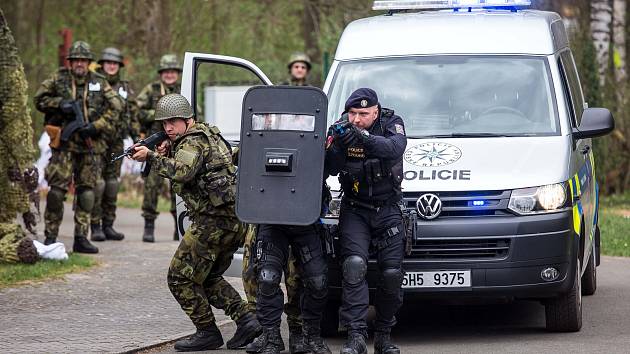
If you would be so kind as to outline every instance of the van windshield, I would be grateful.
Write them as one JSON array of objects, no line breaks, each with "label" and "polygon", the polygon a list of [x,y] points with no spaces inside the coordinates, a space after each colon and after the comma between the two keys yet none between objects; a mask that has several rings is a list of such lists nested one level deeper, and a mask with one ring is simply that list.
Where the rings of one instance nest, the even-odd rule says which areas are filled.
[{"label": "van windshield", "polygon": [[506,57],[454,56],[430,56],[409,58],[353,61],[340,63],[329,93],[329,109],[328,116],[331,123],[338,119],[343,111],[345,100],[356,88],[369,87],[376,91],[382,106],[392,109],[405,121],[407,137],[523,136],[544,135],[559,135],[559,127],[548,66],[545,58],[517,56]]}]

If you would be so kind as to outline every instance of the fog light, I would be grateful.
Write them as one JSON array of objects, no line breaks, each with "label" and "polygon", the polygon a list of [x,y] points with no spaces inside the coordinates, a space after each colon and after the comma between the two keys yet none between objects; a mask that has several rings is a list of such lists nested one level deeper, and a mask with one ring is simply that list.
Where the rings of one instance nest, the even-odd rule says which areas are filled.
[{"label": "fog light", "polygon": [[545,281],[552,281],[556,280],[559,276],[560,274],[558,270],[553,267],[549,267],[544,269],[541,271],[541,278]]}]

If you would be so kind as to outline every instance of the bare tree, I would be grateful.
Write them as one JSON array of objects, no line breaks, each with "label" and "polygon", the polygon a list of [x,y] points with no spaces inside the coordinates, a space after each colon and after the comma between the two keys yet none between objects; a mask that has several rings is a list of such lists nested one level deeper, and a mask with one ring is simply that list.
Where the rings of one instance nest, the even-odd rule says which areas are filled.
[{"label": "bare tree", "polygon": [[615,78],[618,84],[625,84],[626,77],[626,12],[627,8],[626,0],[613,0],[613,46],[615,73]]},{"label": "bare tree", "polygon": [[609,59],[611,37],[612,11],[611,0],[591,0],[591,32],[596,51],[597,59],[599,68],[598,72],[599,72],[600,85],[603,86],[605,82],[606,72],[608,67]]}]

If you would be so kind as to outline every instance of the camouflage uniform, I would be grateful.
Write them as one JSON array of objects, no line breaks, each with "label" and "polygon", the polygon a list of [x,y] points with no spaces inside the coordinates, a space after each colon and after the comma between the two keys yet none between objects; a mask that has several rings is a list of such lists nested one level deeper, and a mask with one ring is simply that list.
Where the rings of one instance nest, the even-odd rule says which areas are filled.
[{"label": "camouflage uniform", "polygon": [[[2,245],[0,245],[0,261],[4,252],[13,253],[8,250],[16,248],[18,255],[25,238],[23,230],[14,222],[18,213],[22,214],[27,228],[36,226],[34,214],[30,212],[29,199],[30,192],[32,201],[39,203],[39,195],[37,191],[37,170],[32,167],[35,154],[31,116],[27,103],[27,81],[14,39],[5,19],[3,12],[0,9],[0,125],[2,129],[0,133],[0,197],[0,237]],[[10,233],[14,237],[4,239]],[[19,260],[24,261],[23,256]]]},{"label": "camouflage uniform", "polygon": [[232,319],[237,320],[246,313],[250,311],[237,292],[222,276],[229,266],[234,253],[243,242],[247,227],[236,218],[234,209],[235,193],[235,168],[232,164],[230,149],[218,134],[219,130],[202,123],[195,123],[188,131],[174,142],[170,158],[150,153],[152,168],[159,176],[171,179],[173,184],[173,190],[182,197],[192,224],[185,234],[171,262],[168,274],[168,285],[173,295],[198,329],[215,322],[210,305],[224,310]]},{"label": "camouflage uniform", "polygon": [[[140,93],[137,98],[139,113],[139,119],[141,126],[141,131],[146,137],[158,131],[162,130],[161,122],[157,122],[153,120],[156,104],[161,97],[167,94],[180,92],[180,84],[176,84],[169,86],[165,85],[160,81],[156,81],[146,86]],[[164,181],[152,168],[144,181],[144,191],[142,207],[142,216],[147,220],[152,220],[156,219],[159,213],[157,210],[158,198],[160,192],[164,187]],[[174,195],[171,195],[171,205],[170,210],[171,214],[176,215],[176,205]]]},{"label": "camouflage uniform", "polygon": [[[76,188],[75,223],[75,245],[77,237],[86,237],[94,202],[94,189],[101,172],[101,158],[107,148],[107,141],[102,137],[115,135],[115,120],[122,108],[122,103],[103,76],[90,71],[83,77],[75,77],[69,68],[61,68],[42,83],[35,95],[34,102],[37,109],[46,114],[45,123],[51,139],[52,156],[46,170],[46,178],[50,187],[45,214],[45,234],[48,239],[56,239],[63,216],[63,203],[70,184],[73,180]],[[93,148],[89,149],[77,131],[65,144],[55,146],[56,136],[59,132],[50,128],[59,127],[64,128],[69,121],[61,110],[60,105],[65,100],[79,100],[82,104],[85,118],[98,133],[92,139]],[[86,46],[89,53],[89,46],[82,41],[78,46]]]},{"label": "camouflage uniform", "polygon": [[[123,104],[123,110],[115,119],[115,134],[106,137],[107,149],[102,158],[102,178],[98,180],[95,196],[95,204],[93,209],[91,222],[93,226],[99,227],[102,219],[103,228],[112,228],[116,215],[116,204],[122,163],[122,159],[110,164],[111,154],[120,154],[124,149],[123,140],[129,135],[134,141],[139,140],[140,132],[139,122],[137,118],[138,112],[134,94],[128,81],[122,80],[120,71],[114,75],[109,75],[99,68],[98,73],[102,74],[106,79]],[[116,48],[106,48],[99,64],[106,60],[118,62],[122,69],[124,65],[121,54],[119,59],[107,57],[108,51]],[[112,230],[115,234],[119,234],[118,239],[122,239],[123,235]],[[106,235],[102,235],[100,240],[104,240]],[[106,231],[108,239],[111,235]],[[92,237],[94,241],[94,230]]]}]

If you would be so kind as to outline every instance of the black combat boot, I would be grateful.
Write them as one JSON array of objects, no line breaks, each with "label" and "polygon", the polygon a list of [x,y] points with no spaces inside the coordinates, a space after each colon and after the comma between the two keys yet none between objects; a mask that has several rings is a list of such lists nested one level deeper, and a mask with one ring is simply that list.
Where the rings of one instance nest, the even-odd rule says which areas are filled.
[{"label": "black combat boot", "polygon": [[209,328],[199,329],[193,335],[187,338],[178,340],[174,346],[175,350],[188,352],[189,351],[195,351],[212,350],[220,348],[223,344],[223,339],[219,330],[214,322]]},{"label": "black combat boot", "polygon": [[154,226],[155,220],[147,219],[145,219],[145,223],[143,237],[143,241],[146,242],[154,242]]},{"label": "black combat boot", "polygon": [[345,343],[344,343],[340,352],[342,354],[367,354],[366,337],[367,337],[365,333],[360,331],[354,330],[350,330],[348,333],[348,338]]},{"label": "black combat boot", "polygon": [[390,336],[390,332],[376,331],[374,339],[374,354],[400,354],[400,349],[395,345],[391,341]]},{"label": "black combat boot", "polygon": [[177,217],[177,213],[175,212],[171,212],[172,216],[173,214],[175,229],[174,227],[173,240],[175,241],[179,241],[178,224]]},{"label": "black combat boot", "polygon": [[45,231],[45,236],[44,245],[48,245],[52,244],[56,242],[57,236],[56,234],[50,234],[46,232]]},{"label": "black combat boot", "polygon": [[246,353],[267,354],[278,354],[285,349],[283,340],[282,339],[279,327],[270,327],[264,328],[262,334],[258,336],[255,340],[246,347]]},{"label": "black combat boot", "polygon": [[101,242],[106,240],[106,238],[105,234],[104,234],[100,223],[92,223],[91,226],[91,239],[92,241]]},{"label": "black combat boot", "polygon": [[306,345],[304,336],[303,331],[301,326],[289,326],[289,354],[308,353],[309,351]]},{"label": "black combat boot", "polygon": [[99,252],[98,248],[93,245],[89,242],[85,236],[75,235],[74,240],[73,247],[73,251],[79,253],[85,253],[94,254]]},{"label": "black combat boot", "polygon": [[124,234],[116,231],[113,227],[113,222],[105,222],[104,220],[102,230],[103,228],[103,233],[104,233],[107,240],[112,240],[119,241],[124,239]]},{"label": "black combat boot", "polygon": [[262,333],[262,327],[254,314],[248,312],[236,321],[237,328],[233,337],[229,340],[226,345],[228,349],[238,349],[244,347],[251,342]]},{"label": "black combat boot", "polygon": [[303,330],[304,336],[304,342],[307,347],[307,352],[314,354],[331,354],[331,351],[321,336],[320,323],[319,321],[305,321]]}]

